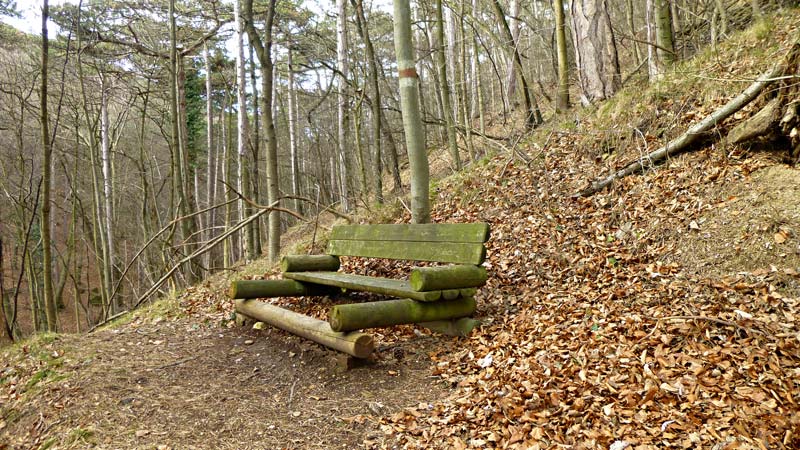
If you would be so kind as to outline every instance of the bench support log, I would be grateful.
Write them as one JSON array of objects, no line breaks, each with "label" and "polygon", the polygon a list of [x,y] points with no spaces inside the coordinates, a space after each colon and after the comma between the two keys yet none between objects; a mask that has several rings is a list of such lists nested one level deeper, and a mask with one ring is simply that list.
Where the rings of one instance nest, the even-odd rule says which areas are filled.
[{"label": "bench support log", "polygon": [[317,271],[338,271],[340,267],[340,261],[337,256],[329,255],[286,255],[281,260],[281,268],[282,272],[294,272]]},{"label": "bench support log", "polygon": [[257,300],[248,300],[236,299],[235,304],[236,312],[271,325],[341,352],[360,358],[369,358],[374,350],[374,340],[371,335],[359,332],[345,333],[333,331],[328,323],[317,319],[300,314]]},{"label": "bench support log", "polygon": [[475,311],[476,305],[473,296],[454,300],[425,303],[409,299],[403,299],[363,303],[339,305],[332,307],[329,313],[329,322],[332,330],[341,331],[348,331],[368,328],[372,328],[458,318],[471,315]]},{"label": "bench support log", "polygon": [[304,284],[293,280],[285,280],[242,280],[232,282],[229,292],[229,297],[233,299],[269,298],[274,297],[319,296],[330,295],[339,290],[324,286]]},{"label": "bench support log", "polygon": [[434,321],[418,323],[421,326],[437,333],[449,336],[466,337],[476,328],[482,323],[479,320],[467,317],[458,319]]}]

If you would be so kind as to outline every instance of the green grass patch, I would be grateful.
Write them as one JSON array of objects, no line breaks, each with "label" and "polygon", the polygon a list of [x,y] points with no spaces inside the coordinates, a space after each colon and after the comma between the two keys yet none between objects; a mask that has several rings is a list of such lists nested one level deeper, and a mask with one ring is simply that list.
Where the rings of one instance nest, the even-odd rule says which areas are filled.
[{"label": "green grass patch", "polygon": [[67,445],[71,445],[79,443],[93,445],[91,444],[95,444],[94,436],[95,432],[91,429],[86,429],[78,427],[74,429],[69,432],[66,441]]}]

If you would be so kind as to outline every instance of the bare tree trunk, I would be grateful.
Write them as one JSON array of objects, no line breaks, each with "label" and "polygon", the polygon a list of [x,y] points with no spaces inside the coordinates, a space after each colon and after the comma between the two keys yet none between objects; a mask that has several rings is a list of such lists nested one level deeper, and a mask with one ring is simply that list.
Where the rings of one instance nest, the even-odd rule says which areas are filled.
[{"label": "bare tree trunk", "polygon": [[459,93],[461,109],[465,130],[464,139],[466,143],[468,153],[473,162],[477,159],[473,144],[471,128],[472,130],[471,118],[467,96],[466,82],[467,76],[467,64],[466,37],[464,24],[465,10],[465,2],[461,2],[458,26],[458,32],[460,36],[458,51],[459,49],[458,61],[461,67],[457,69],[456,76],[457,92]]},{"label": "bare tree trunk", "polygon": [[52,144],[50,140],[48,105],[48,64],[49,40],[47,26],[49,15],[49,5],[48,0],[43,0],[42,15],[41,73],[40,108],[41,133],[43,152],[43,188],[42,203],[41,232],[43,251],[43,278],[45,311],[47,319],[47,325],[48,331],[55,332],[57,328],[57,312],[53,289],[53,267],[51,229],[51,197],[52,175]]},{"label": "bare tree trunk", "polygon": [[[635,24],[634,19],[634,4],[633,0],[627,0],[626,17],[630,35],[636,38],[637,36]],[[638,41],[633,41],[632,45],[633,47],[633,53],[635,65],[638,67],[642,60],[642,57]]]},{"label": "bare tree trunk", "polygon": [[[296,99],[294,81],[293,50],[291,43],[287,47],[288,83],[287,91],[288,101],[288,121],[290,149],[291,179],[292,195],[296,197],[300,195],[299,178],[298,150],[296,126]],[[293,209],[298,212],[301,212],[301,202],[295,198],[293,201]]]},{"label": "bare tree trunk", "polygon": [[[254,56],[253,46],[248,45],[248,57],[250,69],[250,84],[252,92],[252,100],[251,104],[253,119],[253,126],[249,130],[250,132],[248,141],[252,151],[250,171],[251,190],[252,198],[255,202],[260,203],[261,197],[261,188],[260,184],[261,176],[259,163],[261,158],[260,153],[261,148],[259,92]],[[253,244],[254,246],[253,255],[262,255],[262,217],[252,223]]]},{"label": "bare tree trunk", "polygon": [[530,129],[534,128],[543,122],[541,114],[536,99],[531,94],[527,80],[524,73],[521,57],[516,45],[512,45],[515,42],[511,32],[504,12],[498,0],[492,0],[491,3],[502,33],[506,41],[512,44],[509,44],[511,57],[516,65],[518,73],[522,86],[523,97],[526,110],[526,127]]},{"label": "bare tree trunk", "polygon": [[6,295],[4,285],[4,275],[5,277],[4,265],[3,242],[1,237],[0,240],[0,320],[2,320],[3,328],[5,335],[9,341],[14,342],[14,336],[12,328],[11,328],[9,316],[6,308]]},{"label": "bare tree trunk", "polygon": [[[265,15],[265,38],[263,42],[253,22],[253,0],[244,0],[244,7],[243,16],[250,43],[254,48],[262,69],[262,121],[266,143],[267,200],[270,205],[279,203],[279,192],[277,143],[274,123],[273,100],[273,83],[274,69],[272,59],[272,35],[276,0],[270,0]],[[269,239],[268,252],[268,259],[273,262],[277,261],[280,251],[280,215],[278,211],[272,209],[269,213],[268,224],[268,235]]]},{"label": "bare tree trunk", "polygon": [[[114,284],[113,276],[114,258],[115,260],[114,248],[113,225],[113,205],[111,160],[110,137],[108,110],[108,99],[110,87],[107,84],[107,76],[102,73],[100,77],[101,83],[101,111],[100,116],[101,130],[101,154],[103,193],[103,219],[101,228],[105,236],[105,246],[107,247],[108,281],[109,287]],[[116,313],[118,308],[116,304],[110,304],[109,306],[111,315]]]},{"label": "bare tree trunk", "polygon": [[[230,172],[229,168],[230,152],[229,137],[231,130],[229,116],[226,112],[227,106],[227,94],[222,103],[220,114],[221,137],[222,145],[222,158],[219,165],[221,172],[222,183],[226,186],[230,184],[229,176]],[[223,266],[227,267],[233,262],[233,252],[232,237],[223,241]],[[224,228],[226,232],[230,228],[232,220],[232,208],[230,202],[225,206],[224,221]],[[225,200],[230,200],[234,198],[234,194],[228,188]]]},{"label": "bare tree trunk", "polygon": [[589,104],[611,97],[621,86],[621,78],[616,46],[611,21],[608,11],[607,0],[571,0],[571,13],[573,24],[573,38],[579,75],[580,86],[583,92],[582,103]]},{"label": "bare tree trunk", "polygon": [[[237,93],[237,190],[246,197],[251,197],[250,186],[250,166],[247,153],[248,133],[248,121],[246,91],[246,77],[244,55],[244,30],[240,10],[240,3],[235,0],[234,12],[237,31],[236,69]],[[243,228],[241,246],[245,261],[250,261],[255,257],[254,252],[255,248],[253,226],[252,222]],[[238,203],[239,218],[240,222],[251,215],[251,208],[241,198]]]},{"label": "bare tree trunk", "polygon": [[356,12],[356,22],[359,33],[364,41],[368,66],[368,74],[369,82],[372,93],[371,109],[372,123],[371,129],[372,133],[374,149],[373,154],[373,179],[376,203],[383,204],[382,167],[381,136],[381,96],[380,92],[376,57],[372,41],[370,36],[366,18],[363,9],[363,4],[362,0],[351,0]]},{"label": "bare tree trunk", "polygon": [[411,173],[411,199],[412,223],[430,223],[429,176],[429,169],[419,105],[419,79],[415,68],[414,49],[412,44],[411,23],[411,12],[408,0],[394,0],[394,37],[397,60],[402,113]]},{"label": "bare tree trunk", "polygon": [[558,67],[558,82],[556,108],[557,111],[562,112],[568,110],[570,106],[569,101],[569,90],[567,49],[566,44],[565,21],[563,0],[553,0],[552,3],[555,15],[555,27]]},{"label": "bare tree trunk", "polygon": [[439,89],[441,93],[442,101],[442,110],[444,118],[447,136],[448,146],[456,170],[461,170],[462,165],[456,140],[455,122],[453,114],[453,109],[450,94],[450,88],[447,75],[445,34],[444,29],[443,0],[436,0],[436,40],[435,45],[437,48],[437,60]]},{"label": "bare tree trunk", "polygon": [[[511,35],[511,42],[506,43],[508,46],[512,46],[517,52],[520,30],[520,24],[518,19],[520,12],[520,0],[511,0],[509,7],[510,11],[509,24]],[[516,94],[516,65],[513,59],[509,59],[507,66],[507,80],[506,84],[507,92],[506,97],[510,103]],[[507,106],[512,110],[512,105]]]},{"label": "bare tree trunk", "polygon": [[347,40],[347,21],[346,12],[347,0],[337,0],[337,20],[336,24],[337,32],[337,67],[339,72],[338,81],[338,120],[337,124],[338,148],[338,177],[340,189],[339,195],[343,210],[348,211],[349,207],[347,187],[347,151],[345,147],[347,140],[347,133],[349,126],[347,77],[349,76],[349,67],[347,53],[348,49]]},{"label": "bare tree trunk", "polygon": [[657,57],[657,62],[659,74],[662,74],[668,67],[672,65],[675,59],[671,15],[669,0],[655,0],[655,12],[656,42],[658,46],[655,52]]},{"label": "bare tree trunk", "polygon": [[[473,92],[473,98],[476,102],[473,108],[473,111],[477,109],[479,115],[480,129],[481,133],[485,135],[485,100],[483,94],[483,89],[480,65],[478,40],[476,31],[473,23],[472,38],[472,59],[471,64]],[[473,22],[477,20],[478,4],[478,0],[472,0],[472,14],[471,18]]]},{"label": "bare tree trunk", "polygon": [[[203,52],[206,75],[205,85],[206,93],[207,149],[206,184],[205,206],[208,207],[214,204],[216,199],[215,180],[214,168],[215,164],[214,129],[214,123],[212,75],[208,43],[205,42]],[[206,218],[206,230],[204,234],[204,241],[209,241],[213,235],[213,228],[215,224],[216,209],[208,211]],[[204,265],[209,268],[212,266],[213,254],[210,252],[204,255]]]}]

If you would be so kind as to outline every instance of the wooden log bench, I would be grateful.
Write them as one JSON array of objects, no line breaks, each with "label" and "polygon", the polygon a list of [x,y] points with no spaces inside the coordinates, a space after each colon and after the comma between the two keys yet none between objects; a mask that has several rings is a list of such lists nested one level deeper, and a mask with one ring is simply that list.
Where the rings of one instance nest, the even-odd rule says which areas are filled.
[{"label": "wooden log bench", "polygon": [[[254,308],[248,305],[249,299],[290,296],[328,295],[345,291],[367,292],[397,298],[392,300],[340,305],[330,308],[327,327],[315,323],[311,332],[302,335],[330,347],[330,342],[347,342],[347,333],[362,329],[414,323],[444,334],[466,336],[480,323],[470,317],[476,309],[474,295],[487,279],[486,270],[481,266],[486,256],[485,243],[489,236],[489,225],[485,223],[467,224],[398,224],[334,226],[325,255],[292,255],[281,258],[282,280],[246,280],[232,282],[229,296],[236,300],[236,312],[297,334],[299,323],[280,325],[294,316],[283,314],[271,314],[272,308]],[[340,256],[419,261],[448,264],[412,269],[407,279],[401,280],[340,272]],[[336,349],[349,353],[346,346],[338,345]],[[326,339],[314,339],[326,333]],[[365,352],[363,344],[358,353]]]}]

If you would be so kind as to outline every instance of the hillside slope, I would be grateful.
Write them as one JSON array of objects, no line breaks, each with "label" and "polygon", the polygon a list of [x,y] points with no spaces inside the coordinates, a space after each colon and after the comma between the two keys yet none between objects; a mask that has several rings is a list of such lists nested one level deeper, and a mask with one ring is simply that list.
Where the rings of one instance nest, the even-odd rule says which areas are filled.
[{"label": "hillside slope", "polygon": [[[406,325],[378,331],[382,349],[374,366],[339,372],[332,352],[279,331],[235,328],[230,320],[231,304],[223,297],[226,279],[218,278],[135,315],[131,321],[89,336],[40,337],[4,353],[0,369],[0,448],[82,448],[92,445],[102,448],[489,448],[800,448],[800,205],[800,172],[781,163],[786,149],[705,146],[675,158],[648,173],[623,179],[612,188],[587,198],[572,196],[591,180],[657,146],[732,97],[782,55],[800,27],[800,11],[792,10],[761,24],[682,66],[656,86],[633,85],[599,109],[538,131],[507,154],[496,154],[437,185],[434,214],[435,222],[488,221],[492,227],[488,263],[490,280],[477,297],[484,326],[465,339],[440,337]],[[311,315],[323,315],[330,302],[322,299],[280,299],[280,303]],[[397,273],[397,265],[351,259],[345,263],[352,270]],[[243,269],[246,275],[276,275],[262,265]],[[719,126],[722,132],[741,116]]]}]

